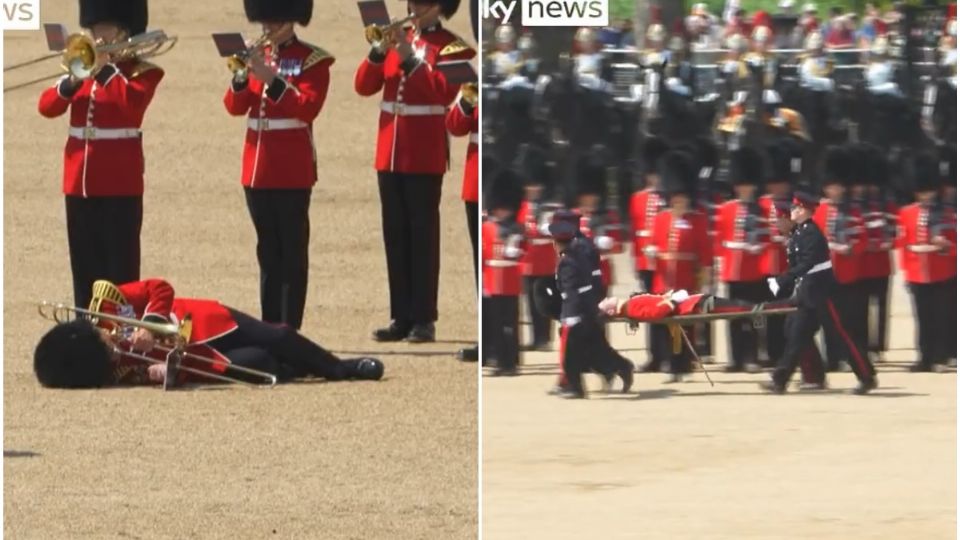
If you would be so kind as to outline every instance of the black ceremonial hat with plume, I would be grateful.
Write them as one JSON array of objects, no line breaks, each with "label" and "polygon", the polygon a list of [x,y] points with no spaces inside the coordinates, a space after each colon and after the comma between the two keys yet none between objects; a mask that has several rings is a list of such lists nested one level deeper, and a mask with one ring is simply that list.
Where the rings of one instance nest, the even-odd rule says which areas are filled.
[{"label": "black ceremonial hat with plume", "polygon": [[86,28],[92,28],[95,24],[106,23],[112,23],[122,27],[132,36],[144,33],[148,24],[148,8],[146,0],[80,0],[80,26]]},{"label": "black ceremonial hat with plume", "polygon": [[298,23],[302,26],[307,26],[312,18],[313,0],[244,0],[244,6],[247,17],[250,22],[284,22],[293,21]]}]

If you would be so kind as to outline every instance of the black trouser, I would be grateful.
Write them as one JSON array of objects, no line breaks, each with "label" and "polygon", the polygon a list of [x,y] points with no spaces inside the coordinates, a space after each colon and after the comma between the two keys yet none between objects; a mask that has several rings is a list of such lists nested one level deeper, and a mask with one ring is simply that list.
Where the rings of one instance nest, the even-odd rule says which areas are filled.
[{"label": "black trouser", "polygon": [[920,363],[928,367],[945,361],[953,351],[956,337],[953,330],[956,326],[951,326],[951,316],[948,311],[955,302],[955,297],[950,297],[952,284],[948,281],[928,284],[909,284],[909,289],[912,294],[916,318],[917,340],[920,353]]},{"label": "black trouser", "polygon": [[262,319],[267,322],[287,324],[297,330],[301,327],[306,300],[309,264],[308,257],[310,232],[309,211],[311,189],[258,189],[244,188],[247,205],[257,233],[257,255],[260,271],[260,296]]},{"label": "black trouser", "polygon": [[[284,325],[266,323],[229,307],[228,309],[232,317],[237,324],[237,328],[224,336],[211,341],[207,344],[228,358],[231,363],[277,375],[279,380],[286,380],[308,376],[322,377],[331,380],[342,380],[348,376],[346,366],[336,356],[300,334],[294,328]],[[237,372],[231,373],[229,375],[247,380],[253,380],[250,375]]]},{"label": "black trouser", "polygon": [[116,284],[138,281],[140,277],[140,238],[143,210],[142,197],[97,197],[85,198],[66,195],[65,200],[68,240],[74,292],[75,305],[80,308],[88,308],[92,294],[92,284],[99,279],[108,280]]},{"label": "black trouser", "polygon": [[[838,284],[833,295],[834,305],[845,327],[846,333],[859,350],[867,351],[867,314],[868,310],[867,295],[859,281],[847,284]],[[841,360],[851,361],[850,348],[844,341],[843,336],[833,327],[825,325],[824,330],[826,349],[827,371],[834,371],[838,370]]]},{"label": "black trouser", "polygon": [[[741,318],[729,320],[729,334],[731,351],[730,366],[736,368],[742,368],[747,364],[759,364],[759,343],[757,329],[753,327],[753,320],[749,318]],[[751,281],[747,282],[728,282],[730,299],[756,304],[765,301],[768,297],[768,287],[764,281]]]},{"label": "black trouser", "polygon": [[466,213],[467,217],[467,224],[470,236],[472,248],[474,273],[475,273],[475,281],[479,289],[478,243],[479,229],[479,219],[478,215],[479,209],[478,203],[474,202],[465,202]]},{"label": "black trouser", "polygon": [[430,174],[413,174],[378,172],[378,180],[381,205],[383,238],[387,260],[391,319],[405,326],[435,322],[438,317],[437,303],[440,262],[440,221],[439,206],[441,197],[442,175]]},{"label": "black trouser", "polygon": [[827,298],[824,303],[816,307],[798,306],[797,311],[789,315],[786,325],[787,333],[786,348],[784,354],[773,375],[774,382],[785,386],[789,381],[803,355],[811,353],[810,348],[814,336],[821,327],[827,332],[835,333],[846,349],[845,355],[858,379],[863,382],[874,379],[875,375],[874,367],[866,355],[865,349],[855,342],[849,332],[835,302]]},{"label": "black trouser", "polygon": [[[654,355],[653,347],[654,336],[653,325],[647,325],[647,342],[648,346],[647,355],[647,362],[644,370],[654,370],[659,371],[660,365],[665,358],[659,358]],[[652,290],[654,271],[650,270],[638,270],[637,275],[639,283],[641,283],[643,292],[650,293]]]},{"label": "black trouser", "polygon": [[629,362],[613,350],[604,336],[604,325],[595,320],[585,320],[566,329],[567,334],[563,354],[563,368],[567,383],[571,391],[583,393],[582,374],[589,372],[594,372],[607,376],[627,367]]},{"label": "black trouser", "polygon": [[512,369],[517,366],[519,358],[519,340],[518,321],[519,297],[495,295],[483,297],[483,319],[482,339],[485,358],[494,359],[498,368],[503,369]]},{"label": "black trouser", "polygon": [[531,319],[532,329],[532,344],[537,347],[546,345],[551,342],[551,319],[544,315],[536,308],[535,299],[535,284],[537,280],[551,277],[549,276],[524,276],[523,280],[526,300],[528,307],[528,312]]},{"label": "black trouser", "polygon": [[[674,353],[673,346],[673,339],[667,325],[659,324],[650,324],[652,336],[651,347],[655,361],[662,365],[662,359],[670,359],[670,373],[676,374],[689,373],[691,369],[692,353],[686,343],[681,343],[680,353]],[[695,343],[696,331],[694,326],[682,327],[682,331],[686,334],[691,343]]]},{"label": "black trouser", "polygon": [[[887,331],[889,303],[889,277],[866,278],[860,282],[863,292],[867,296],[868,322],[868,350],[876,353],[888,351],[887,338]],[[875,311],[868,308],[872,304],[876,305]]]},{"label": "black trouser", "polygon": [[[957,328],[957,278],[955,277],[948,281],[948,291],[945,296],[948,306],[945,310],[949,317],[948,329]],[[957,336],[948,337],[948,341],[947,358],[957,359]]]}]

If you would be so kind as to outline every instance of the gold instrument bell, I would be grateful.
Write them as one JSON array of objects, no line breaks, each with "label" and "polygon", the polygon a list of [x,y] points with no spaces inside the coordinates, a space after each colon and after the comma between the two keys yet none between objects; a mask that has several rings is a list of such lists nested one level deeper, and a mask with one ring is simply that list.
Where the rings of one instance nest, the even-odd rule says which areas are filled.
[{"label": "gold instrument bell", "polygon": [[263,52],[266,48],[272,44],[270,33],[265,32],[244,51],[229,57],[227,60],[227,68],[235,75],[245,72],[249,69],[249,58],[257,51]]},{"label": "gold instrument bell", "polygon": [[414,22],[418,18],[414,15],[410,15],[405,18],[393,21],[386,25],[378,25],[372,24],[366,27],[365,28],[365,37],[369,44],[373,45],[381,43],[387,33],[396,29],[402,28],[409,23]]},{"label": "gold instrument bell", "polygon": [[461,95],[464,100],[472,106],[476,106],[479,101],[479,91],[477,83],[473,82],[469,83],[464,83],[461,87]]}]

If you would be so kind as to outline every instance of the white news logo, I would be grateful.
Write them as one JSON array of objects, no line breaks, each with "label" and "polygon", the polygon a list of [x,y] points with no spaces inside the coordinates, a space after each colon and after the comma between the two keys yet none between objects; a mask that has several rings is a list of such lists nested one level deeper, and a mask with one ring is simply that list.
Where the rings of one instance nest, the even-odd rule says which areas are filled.
[{"label": "white news logo", "polygon": [[40,0],[2,0],[2,7],[0,7],[0,30],[40,30]]},{"label": "white news logo", "polygon": [[521,25],[526,26],[607,26],[609,22],[608,0],[483,0],[482,7],[482,14],[484,18],[491,18],[498,19],[503,23],[508,23],[515,12],[519,9],[521,16]]}]

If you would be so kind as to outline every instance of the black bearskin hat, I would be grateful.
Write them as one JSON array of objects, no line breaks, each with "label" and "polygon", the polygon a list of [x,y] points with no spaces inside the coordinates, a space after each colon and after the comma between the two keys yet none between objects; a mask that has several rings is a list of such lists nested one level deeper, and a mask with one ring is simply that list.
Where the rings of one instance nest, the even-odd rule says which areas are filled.
[{"label": "black bearskin hat", "polygon": [[905,175],[907,183],[913,193],[932,191],[938,191],[941,185],[939,164],[936,158],[928,152],[922,152],[917,154],[907,162],[905,169]]},{"label": "black bearskin hat", "polygon": [[509,209],[515,212],[519,211],[523,196],[521,179],[511,169],[507,168],[501,170],[494,176],[485,198],[487,210],[500,209]]},{"label": "black bearskin hat", "polygon": [[41,385],[50,388],[95,388],[104,386],[108,383],[111,372],[110,352],[106,344],[101,338],[99,330],[87,320],[76,320],[68,323],[58,324],[43,336],[35,349],[34,358],[34,372]]},{"label": "black bearskin hat", "polygon": [[759,185],[765,179],[763,156],[753,148],[745,147],[734,151],[731,155],[729,176],[731,185]]},{"label": "black bearskin hat", "polygon": [[866,176],[864,180],[868,185],[887,187],[889,180],[889,166],[886,153],[878,146],[873,144],[864,144],[864,158],[867,162],[863,164]]},{"label": "black bearskin hat", "polygon": [[548,159],[546,152],[538,146],[531,144],[522,144],[516,160],[517,165],[516,169],[522,173],[524,185],[546,185],[550,183],[551,179],[547,163]]},{"label": "black bearskin hat", "polygon": [[789,182],[793,179],[794,174],[791,168],[792,161],[784,145],[778,142],[770,143],[765,148],[769,163],[768,174],[764,183],[770,183]]},{"label": "black bearskin hat", "polygon": [[148,11],[147,0],[80,0],[80,26],[84,28],[90,28],[99,23],[113,23],[125,28],[131,37],[145,32],[148,24]]},{"label": "black bearskin hat", "polygon": [[696,197],[697,179],[697,173],[690,157],[686,152],[678,151],[671,151],[664,156],[659,164],[659,172],[663,191],[668,197],[677,194],[685,194],[692,198]]},{"label": "black bearskin hat", "polygon": [[694,140],[694,144],[696,148],[698,165],[699,165],[698,175],[708,173],[707,178],[701,178],[701,180],[709,180],[713,175],[717,168],[719,161],[719,155],[717,146],[712,140],[707,137],[699,137]]},{"label": "black bearskin hat", "polygon": [[644,174],[655,174],[658,170],[658,161],[669,150],[669,146],[662,138],[656,137],[651,137],[644,140],[642,153],[643,157],[643,165],[642,170]]},{"label": "black bearskin hat", "polygon": [[294,21],[303,26],[307,26],[312,18],[313,0],[244,0],[244,6],[247,17],[250,22],[281,22]]},{"label": "black bearskin hat", "polygon": [[584,155],[579,161],[577,169],[577,195],[593,194],[602,195],[605,193],[606,170],[605,163],[605,149],[596,144],[588,154]]},{"label": "black bearskin hat", "polygon": [[845,185],[849,184],[853,172],[850,153],[846,148],[834,145],[827,148],[824,159],[824,173],[821,184],[823,186],[838,183]]},{"label": "black bearskin hat", "polygon": [[460,0],[441,0],[439,1],[441,13],[445,19],[450,20],[457,11],[459,7]]},{"label": "black bearskin hat", "polygon": [[550,276],[537,279],[534,283],[534,304],[538,312],[542,315],[551,319],[559,320],[561,315],[562,301],[554,276]]}]

